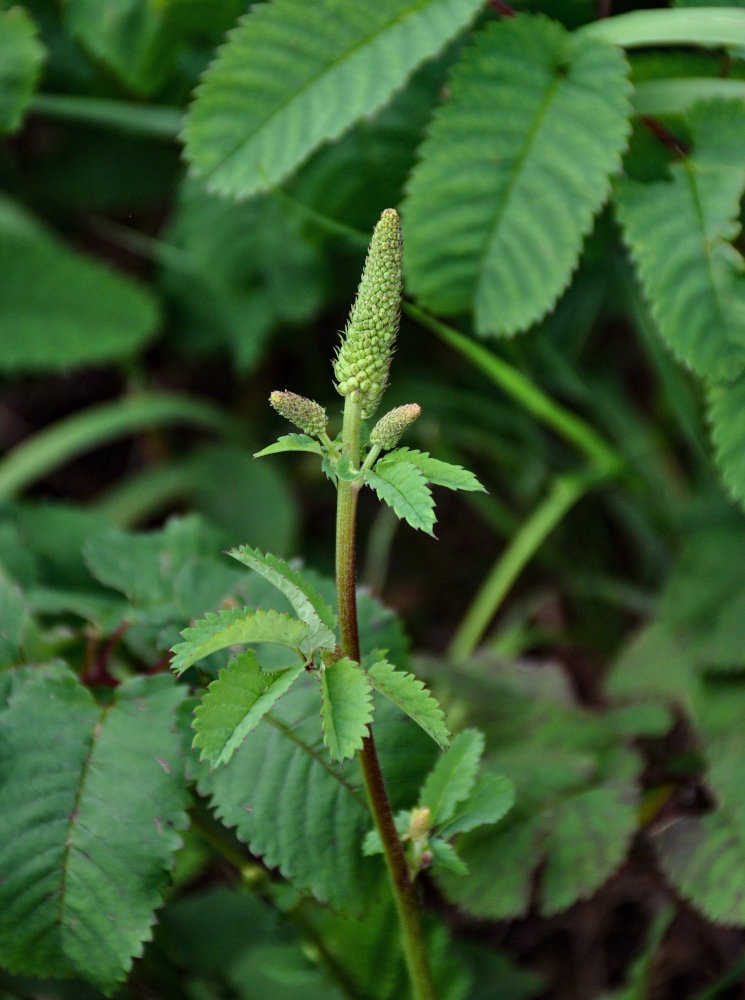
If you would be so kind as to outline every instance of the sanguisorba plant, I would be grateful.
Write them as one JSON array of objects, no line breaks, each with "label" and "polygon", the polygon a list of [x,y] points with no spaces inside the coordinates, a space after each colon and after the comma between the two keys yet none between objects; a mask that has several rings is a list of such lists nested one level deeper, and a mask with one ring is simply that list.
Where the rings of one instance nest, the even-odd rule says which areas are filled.
[{"label": "sanguisorba plant", "polygon": [[446,750],[451,741],[440,706],[419,680],[388,661],[385,650],[361,650],[355,582],[355,533],[357,498],[366,485],[413,527],[431,533],[436,519],[429,483],[462,490],[484,490],[475,476],[461,467],[432,458],[428,453],[397,446],[405,431],[420,415],[416,402],[389,410],[368,430],[365,421],[375,416],[386,388],[398,330],[402,287],[402,242],[399,216],[394,209],[385,209],[375,229],[357,295],[334,362],[335,387],[344,400],[343,428],[333,440],[329,435],[327,411],[316,402],[290,391],[274,391],[270,405],[303,432],[284,435],[257,456],[284,451],[315,452],[337,490],[336,554],[335,563],[337,614],[326,604],[311,581],[282,560],[244,545],[229,553],[278,588],[291,603],[296,616],[270,609],[231,608],[209,615],[182,633],[184,641],[173,648],[172,668],[179,674],[216,651],[240,645],[274,646],[287,651],[286,660],[266,659],[252,650],[239,653],[211,684],[194,712],[195,746],[212,766],[226,765],[244,740],[299,677],[310,674],[318,681],[323,740],[332,762],[358,756],[374,828],[363,842],[366,855],[383,852],[398,914],[407,969],[415,998],[434,998],[435,989],[413,881],[418,871],[434,862],[457,872],[465,869],[449,841],[456,833],[499,819],[512,803],[510,785],[488,776],[472,788],[472,779],[462,785],[456,761],[463,757],[472,772],[482,747],[477,733],[466,732],[425,779],[416,808],[394,815],[380,764],[373,731],[374,691],[390,700]]}]

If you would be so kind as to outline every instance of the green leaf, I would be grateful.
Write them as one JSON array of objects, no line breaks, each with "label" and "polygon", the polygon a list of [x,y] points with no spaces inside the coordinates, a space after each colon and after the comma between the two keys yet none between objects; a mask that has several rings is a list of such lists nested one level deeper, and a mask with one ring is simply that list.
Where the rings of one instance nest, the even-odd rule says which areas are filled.
[{"label": "green leaf", "polygon": [[0,371],[66,371],[80,365],[123,360],[135,356],[156,330],[158,319],[156,303],[147,291],[97,261],[73,252],[14,206],[0,199],[0,339],[4,345],[0,357]]},{"label": "green leaf", "polygon": [[289,601],[298,617],[313,629],[309,636],[309,641],[315,649],[334,649],[337,641],[334,631],[336,624],[336,616],[312,585],[297,571],[292,569],[286,562],[271,554],[264,554],[257,550],[245,545],[229,551],[229,555],[250,568],[276,587]]},{"label": "green leaf", "polygon": [[428,844],[433,856],[433,866],[437,868],[443,869],[451,872],[458,876],[464,876],[469,874],[469,870],[467,866],[459,856],[454,846],[435,836]]},{"label": "green leaf", "polygon": [[434,502],[424,476],[412,462],[399,462],[384,466],[380,470],[378,466],[365,472],[365,481],[376,493],[379,499],[388,504],[400,519],[405,519],[413,528],[423,530],[434,537],[433,527],[436,520],[434,513]]},{"label": "green leaf", "polygon": [[669,166],[670,179],[646,184],[629,181],[620,182],[617,193],[618,216],[654,317],[662,336],[677,357],[700,375],[728,381],[739,375],[745,363],[745,280],[742,275],[745,262],[734,244],[740,234],[739,207],[745,184],[745,106],[740,102],[715,101],[697,105],[687,118],[695,149]]},{"label": "green leaf", "polygon": [[196,175],[214,192],[242,198],[280,182],[322,142],[339,136],[356,120],[381,108],[421,62],[436,54],[473,17],[480,5],[479,0],[383,0],[362,10],[356,0],[322,0],[310,5],[301,0],[277,0],[257,6],[240,22],[205,75],[187,119],[184,135],[187,157]]},{"label": "green leaf", "polygon": [[487,492],[474,474],[460,466],[431,458],[429,453],[403,447],[389,453],[379,460],[375,467],[377,470],[381,464],[385,467],[390,462],[408,461],[419,469],[425,477],[427,482],[454,490],[477,491]]},{"label": "green leaf", "polygon": [[412,173],[403,210],[407,288],[431,311],[452,315],[474,308],[476,331],[482,334],[512,334],[529,326],[551,309],[569,281],[592,221],[608,195],[611,174],[617,170],[629,130],[630,104],[625,59],[620,49],[570,35],[561,25],[542,17],[522,14],[487,27],[463,54],[450,77],[448,101],[441,106],[420,149],[420,162]]},{"label": "green leaf", "polygon": [[308,452],[323,455],[323,450],[320,443],[306,435],[297,433],[291,433],[282,436],[274,443],[255,453],[253,458],[258,458],[277,453],[293,451]]},{"label": "green leaf", "polygon": [[484,748],[484,737],[478,730],[470,729],[458,734],[453,740],[450,747],[437,763],[427,778],[421,792],[419,805],[430,809],[432,826],[438,826],[444,823],[454,815],[457,805],[470,795],[475,784],[478,767]]},{"label": "green leaf", "polygon": [[282,646],[292,650],[305,660],[312,652],[308,642],[310,634],[309,625],[283,613],[261,610],[253,611],[249,608],[232,608],[208,614],[192,627],[185,629],[181,634],[185,641],[173,647],[172,669],[179,674],[196,662],[214,652],[236,645],[248,643],[265,643]]},{"label": "green leaf", "polygon": [[482,825],[496,823],[512,808],[515,798],[514,784],[507,777],[491,774],[485,774],[478,778],[467,798],[457,803],[454,813],[445,823],[438,828],[438,835],[446,840],[460,833],[474,829]]},{"label": "green leaf", "polygon": [[301,662],[288,669],[269,674],[262,671],[254,652],[249,649],[232,661],[209,687],[195,713],[193,727],[196,731],[193,746],[201,749],[200,760],[207,759],[215,766],[227,763],[250,731],[256,727],[266,713],[305,669]]},{"label": "green leaf", "polygon": [[350,659],[342,658],[324,669],[320,676],[322,699],[321,714],[323,726],[324,742],[334,760],[340,761],[352,757],[362,748],[363,740],[368,734],[373,715],[372,692],[369,678],[359,665]]},{"label": "green leaf", "polygon": [[375,653],[369,659],[374,661],[369,665],[365,664],[368,675],[376,691],[382,694],[412,719],[444,750],[450,745],[450,735],[441,706],[420,680],[412,674],[398,670],[385,659],[378,659]]},{"label": "green leaf", "polygon": [[318,688],[309,677],[307,683],[297,682],[248,737],[228,767],[203,774],[198,784],[201,794],[210,796],[218,817],[235,832],[268,867],[276,867],[301,891],[307,891],[340,911],[360,912],[379,882],[383,870],[378,860],[364,857],[359,847],[371,821],[356,760],[344,763],[344,771],[330,762],[324,749],[318,717]]},{"label": "green leaf", "polygon": [[742,418],[745,405],[745,376],[741,375],[731,383],[712,386],[708,390],[709,417],[716,458],[723,480],[732,495],[741,505],[745,503],[745,431]]},{"label": "green leaf", "polygon": [[187,796],[173,714],[185,692],[165,676],[134,678],[117,687],[112,704],[100,706],[69,672],[46,676],[35,671],[15,690],[0,718],[3,737],[0,743],[0,963],[13,973],[41,977],[77,977],[110,993],[128,973],[133,957],[141,955],[143,942],[150,939],[154,908],[159,906],[187,818],[184,811]]},{"label": "green leaf", "polygon": [[20,125],[37,83],[44,55],[44,49],[39,41],[37,28],[29,14],[23,7],[15,6],[8,10],[0,11],[0,134],[15,131]]}]

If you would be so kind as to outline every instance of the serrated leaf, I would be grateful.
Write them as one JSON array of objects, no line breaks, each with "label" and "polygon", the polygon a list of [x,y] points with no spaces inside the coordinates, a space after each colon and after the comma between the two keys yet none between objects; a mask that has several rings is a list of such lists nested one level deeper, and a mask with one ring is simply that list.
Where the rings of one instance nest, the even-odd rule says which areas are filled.
[{"label": "serrated leaf", "polygon": [[333,760],[341,761],[352,757],[362,748],[363,740],[368,734],[373,715],[372,692],[369,678],[359,665],[350,659],[342,658],[321,671],[321,693],[322,697],[321,712],[325,745],[329,751]]},{"label": "serrated leaf", "polygon": [[368,674],[376,691],[382,694],[417,723],[444,751],[450,745],[450,735],[441,706],[421,681],[412,674],[398,670],[385,659],[377,659],[373,653],[371,665],[365,664]]},{"label": "serrated leaf", "polygon": [[95,260],[73,252],[27,217],[19,223],[20,210],[0,204],[0,338],[4,346],[0,356],[0,369],[7,372],[28,371],[58,371],[96,362],[121,360],[134,356],[155,331],[159,319],[155,301],[147,291]]},{"label": "serrated leaf", "polygon": [[187,119],[184,136],[187,157],[196,175],[213,191],[242,198],[280,182],[320,144],[341,134],[356,120],[379,109],[420,63],[437,53],[478,11],[480,0],[383,0],[362,10],[356,0],[322,0],[310,5],[301,0],[278,0],[258,6],[239,23],[205,75]]},{"label": "serrated leaf", "polygon": [[173,647],[172,669],[179,674],[196,662],[214,652],[236,645],[265,643],[285,647],[296,652],[299,657],[307,657],[312,652],[307,642],[311,631],[308,625],[284,613],[246,608],[232,608],[207,615],[193,626],[184,630],[181,634],[185,641]]},{"label": "serrated leaf", "polygon": [[421,792],[419,805],[430,809],[432,825],[438,826],[444,823],[454,815],[457,804],[469,796],[474,786],[480,759],[484,749],[484,737],[478,730],[470,729],[458,734],[453,740],[450,747],[439,760],[427,778]]},{"label": "serrated leaf", "polygon": [[38,80],[45,51],[39,40],[37,28],[29,14],[23,7],[15,6],[8,10],[0,11],[0,134],[12,132],[19,127]]},{"label": "serrated leaf", "polygon": [[412,173],[403,207],[406,284],[422,303],[436,313],[458,314],[473,308],[479,334],[512,334],[529,326],[551,309],[569,281],[592,221],[608,195],[611,174],[618,169],[629,130],[629,86],[625,59],[621,50],[570,35],[561,25],[544,17],[522,14],[488,26],[463,54],[450,77],[448,101],[441,106],[420,149],[420,162]]},{"label": "serrated leaf", "polygon": [[487,492],[474,474],[460,466],[431,458],[429,453],[403,447],[389,453],[378,461],[376,468],[381,465],[385,466],[390,462],[408,461],[416,466],[426,478],[427,482],[454,490],[477,491]]},{"label": "serrated leaf", "polygon": [[453,873],[458,876],[463,876],[468,874],[469,870],[467,866],[459,856],[454,846],[435,836],[429,843],[429,848],[433,856],[433,866]]},{"label": "serrated leaf", "polygon": [[323,450],[320,443],[311,438],[307,435],[296,433],[292,433],[282,436],[274,443],[254,454],[254,458],[262,457],[273,454],[292,451],[308,452],[323,455]]},{"label": "serrated leaf", "polygon": [[196,732],[193,745],[201,750],[200,760],[207,759],[215,766],[227,763],[249,733],[304,670],[304,666],[301,662],[288,669],[268,674],[262,671],[254,652],[249,649],[231,662],[210,685],[194,715],[193,727]]},{"label": "serrated leaf", "polygon": [[378,861],[363,856],[359,845],[371,822],[356,761],[345,762],[343,772],[327,760],[318,715],[318,686],[308,678],[308,682],[295,684],[254,732],[250,733],[229,766],[201,776],[199,783],[200,794],[209,795],[218,817],[235,831],[269,867],[276,867],[302,891],[309,891],[318,899],[340,910],[358,912],[365,904],[383,872]]},{"label": "serrated leaf", "polygon": [[741,505],[745,503],[745,431],[742,418],[745,405],[745,377],[741,375],[733,383],[711,386],[708,391],[709,417],[716,458],[723,480],[732,495]]},{"label": "serrated leaf", "polygon": [[333,649],[337,642],[334,630],[336,626],[336,617],[333,611],[301,573],[293,569],[284,561],[269,553],[264,554],[257,550],[245,545],[229,551],[229,555],[250,568],[267,580],[283,593],[290,603],[298,617],[312,628],[308,640],[315,649]]},{"label": "serrated leaf", "polygon": [[457,803],[454,813],[438,830],[438,835],[447,840],[457,834],[472,830],[482,825],[496,823],[510,810],[515,800],[514,786],[511,780],[503,776],[491,774],[485,774],[478,778],[467,798]]},{"label": "serrated leaf", "polygon": [[150,938],[153,912],[160,902],[187,817],[184,811],[188,795],[179,754],[179,738],[172,732],[175,710],[185,692],[164,676],[134,678],[118,686],[112,704],[100,706],[70,673],[47,676],[34,674],[13,693],[0,719],[0,963],[12,972],[39,977],[77,977],[109,993],[124,979],[143,942]]},{"label": "serrated leaf", "polygon": [[670,179],[647,184],[629,181],[620,182],[617,191],[617,212],[659,331],[675,355],[699,375],[730,381],[742,371],[745,360],[745,280],[742,274],[745,262],[733,243],[740,233],[739,204],[745,185],[744,144],[745,108],[740,102],[715,101],[697,105],[687,117],[695,149],[669,167]]},{"label": "serrated leaf", "polygon": [[379,499],[388,504],[400,519],[405,519],[413,528],[423,530],[430,535],[434,535],[433,529],[436,519],[434,513],[434,501],[426,483],[424,475],[411,462],[400,462],[385,466],[380,470],[376,467],[365,472],[365,481],[376,493]]}]

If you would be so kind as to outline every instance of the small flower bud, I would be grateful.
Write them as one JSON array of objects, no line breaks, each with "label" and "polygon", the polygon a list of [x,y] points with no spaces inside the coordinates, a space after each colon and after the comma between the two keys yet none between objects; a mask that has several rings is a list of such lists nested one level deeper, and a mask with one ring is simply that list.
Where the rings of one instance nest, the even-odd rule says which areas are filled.
[{"label": "small flower bud", "polygon": [[358,392],[362,405],[362,417],[369,418],[375,413],[388,382],[388,373],[399,325],[402,287],[402,245],[400,219],[395,209],[385,209],[375,228],[357,294],[334,364],[334,371],[338,392],[345,397]]},{"label": "small flower bud", "polygon": [[394,448],[404,433],[421,414],[421,407],[416,402],[397,407],[388,412],[376,423],[371,432],[370,437],[371,444],[376,445],[388,450]]},{"label": "small flower bud", "polygon": [[419,807],[413,811],[410,820],[408,835],[412,841],[422,840],[428,833],[431,820],[431,810],[427,807]]},{"label": "small flower bud", "polygon": [[282,416],[309,435],[317,437],[325,432],[328,419],[326,412],[320,404],[300,395],[287,391],[279,391],[275,390],[270,395],[269,401],[271,406]]}]

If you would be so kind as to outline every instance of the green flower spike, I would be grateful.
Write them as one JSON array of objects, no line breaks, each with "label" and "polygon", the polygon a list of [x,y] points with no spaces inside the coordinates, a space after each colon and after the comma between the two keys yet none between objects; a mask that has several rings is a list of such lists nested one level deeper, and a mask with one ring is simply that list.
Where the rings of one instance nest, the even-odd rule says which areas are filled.
[{"label": "green flower spike", "polygon": [[325,435],[328,418],[325,409],[318,403],[300,395],[287,391],[274,390],[270,395],[269,401],[271,406],[282,416],[310,436],[319,437]]},{"label": "green flower spike", "polygon": [[370,443],[384,449],[389,450],[394,448],[404,433],[421,414],[421,407],[415,403],[411,403],[394,408],[383,416],[374,426],[370,435]]},{"label": "green flower spike", "polygon": [[388,373],[399,325],[402,288],[402,240],[399,216],[394,209],[386,209],[375,227],[356,298],[334,362],[334,371],[338,391],[343,397],[358,393],[361,404],[361,415],[365,418],[371,417],[377,409],[388,382]]}]

